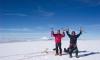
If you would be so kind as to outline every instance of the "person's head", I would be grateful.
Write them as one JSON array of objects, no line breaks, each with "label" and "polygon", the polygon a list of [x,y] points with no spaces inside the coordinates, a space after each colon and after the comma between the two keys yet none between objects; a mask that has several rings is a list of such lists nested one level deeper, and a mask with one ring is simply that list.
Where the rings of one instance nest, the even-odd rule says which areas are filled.
[{"label": "person's head", "polygon": [[60,34],[60,30],[57,30],[57,34]]},{"label": "person's head", "polygon": [[76,35],[75,31],[72,31],[71,35]]}]

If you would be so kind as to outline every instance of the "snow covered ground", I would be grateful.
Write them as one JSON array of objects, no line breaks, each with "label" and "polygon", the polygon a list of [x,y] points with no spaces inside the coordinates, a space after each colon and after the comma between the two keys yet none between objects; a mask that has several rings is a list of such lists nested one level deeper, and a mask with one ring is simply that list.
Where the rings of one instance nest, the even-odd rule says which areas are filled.
[{"label": "snow covered ground", "polygon": [[[75,58],[75,56],[74,58],[75,54],[73,54],[73,58],[69,58],[69,55],[64,53],[64,51],[62,56],[55,56],[55,52],[51,50],[55,47],[54,41],[38,41],[28,42],[24,42],[8,43],[0,43],[0,60],[100,60],[100,49],[99,44],[100,46],[100,40],[83,40],[85,41],[81,40],[78,40],[78,45],[80,53],[79,54],[80,58]],[[62,41],[62,49],[66,47],[67,49],[69,42],[70,41],[64,41],[66,40]],[[46,51],[49,53],[44,52]]]}]

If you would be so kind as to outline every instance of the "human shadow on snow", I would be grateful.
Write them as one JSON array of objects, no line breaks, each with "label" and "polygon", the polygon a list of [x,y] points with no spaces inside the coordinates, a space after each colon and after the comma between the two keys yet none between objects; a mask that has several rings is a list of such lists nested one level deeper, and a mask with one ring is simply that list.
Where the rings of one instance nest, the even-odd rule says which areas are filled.
[{"label": "human shadow on snow", "polygon": [[79,57],[84,57],[97,54],[100,54],[100,52],[91,52],[87,53],[79,55]]},{"label": "human shadow on snow", "polygon": [[[80,51],[78,52],[83,54],[79,54],[79,57],[84,57],[97,54],[100,54],[100,52],[92,52],[84,50],[85,51]],[[67,55],[69,53],[67,52],[66,52],[61,55]],[[75,53],[74,51],[73,54]]]}]

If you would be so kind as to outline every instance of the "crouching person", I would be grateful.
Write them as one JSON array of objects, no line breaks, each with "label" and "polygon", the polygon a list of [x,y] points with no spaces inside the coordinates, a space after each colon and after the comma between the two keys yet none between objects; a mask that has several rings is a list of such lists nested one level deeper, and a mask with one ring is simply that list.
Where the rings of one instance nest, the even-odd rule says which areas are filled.
[{"label": "crouching person", "polygon": [[64,48],[64,51],[69,53],[70,58],[72,58],[72,54],[74,50],[75,54],[76,54],[76,58],[79,58],[78,53],[77,40],[77,39],[82,33],[82,29],[80,27],[80,33],[78,34],[77,35],[75,31],[72,31],[71,35],[70,33],[69,35],[69,30],[68,28],[66,32],[67,34],[70,39],[70,44],[68,48],[69,49]]}]

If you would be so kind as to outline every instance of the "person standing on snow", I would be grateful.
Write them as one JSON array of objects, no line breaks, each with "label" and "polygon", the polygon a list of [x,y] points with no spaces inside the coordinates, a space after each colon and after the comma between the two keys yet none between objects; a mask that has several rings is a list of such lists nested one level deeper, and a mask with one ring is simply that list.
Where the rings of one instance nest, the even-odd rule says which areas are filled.
[{"label": "person standing on snow", "polygon": [[73,32],[70,34],[69,33],[69,27],[66,31],[67,34],[70,39],[70,44],[67,50],[64,48],[65,53],[67,51],[69,54],[71,59],[72,58],[72,54],[74,50],[76,54],[76,58],[80,57],[78,56],[78,52],[77,41],[77,39],[82,33],[82,28],[80,28],[80,33],[78,34],[77,35],[75,31],[71,31]]},{"label": "person standing on snow", "polygon": [[[57,30],[57,33],[55,35],[53,28],[52,29],[51,34],[54,38],[55,36],[55,41],[56,53],[55,55],[59,55],[62,56],[62,52],[61,43],[62,38],[66,36],[65,35],[64,30],[62,35],[60,32],[60,30]],[[60,53],[57,51],[60,50]],[[58,48],[59,48],[59,49],[58,50]]]}]

